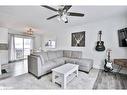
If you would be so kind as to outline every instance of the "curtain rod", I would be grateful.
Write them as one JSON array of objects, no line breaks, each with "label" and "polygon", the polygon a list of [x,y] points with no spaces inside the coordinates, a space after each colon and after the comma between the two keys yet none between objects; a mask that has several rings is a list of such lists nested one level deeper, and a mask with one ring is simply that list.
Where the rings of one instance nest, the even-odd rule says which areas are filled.
[{"label": "curtain rod", "polygon": [[33,36],[31,36],[23,34],[19,34],[11,33],[7,33],[10,34],[22,36],[31,37],[36,38]]}]

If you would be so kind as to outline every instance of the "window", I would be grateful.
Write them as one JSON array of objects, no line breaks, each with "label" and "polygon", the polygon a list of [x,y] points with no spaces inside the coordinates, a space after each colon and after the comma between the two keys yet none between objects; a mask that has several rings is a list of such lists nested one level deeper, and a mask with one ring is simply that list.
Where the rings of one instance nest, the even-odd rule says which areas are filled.
[{"label": "window", "polygon": [[32,47],[32,40],[30,39],[24,39],[24,58],[27,58],[28,55],[30,55],[30,50],[32,49],[31,45]]},{"label": "window", "polygon": [[15,47],[16,59],[20,59],[23,58],[23,38],[14,37],[16,38],[14,38],[15,42]]},{"label": "window", "polygon": [[15,43],[15,48],[16,60],[21,59],[27,58],[28,55],[30,55],[30,52],[33,47],[32,45],[33,43],[32,44],[32,39],[31,38],[19,37],[14,37]]}]

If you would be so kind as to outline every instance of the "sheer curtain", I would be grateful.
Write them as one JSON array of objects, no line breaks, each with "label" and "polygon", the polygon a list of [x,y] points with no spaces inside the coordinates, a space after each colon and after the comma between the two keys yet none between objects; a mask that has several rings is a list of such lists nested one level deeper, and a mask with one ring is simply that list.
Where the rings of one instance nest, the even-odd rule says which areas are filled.
[{"label": "sheer curtain", "polygon": [[14,35],[15,34],[9,34],[8,41],[9,39],[9,47],[8,45],[9,49],[9,61],[17,60],[16,59],[15,44]]}]

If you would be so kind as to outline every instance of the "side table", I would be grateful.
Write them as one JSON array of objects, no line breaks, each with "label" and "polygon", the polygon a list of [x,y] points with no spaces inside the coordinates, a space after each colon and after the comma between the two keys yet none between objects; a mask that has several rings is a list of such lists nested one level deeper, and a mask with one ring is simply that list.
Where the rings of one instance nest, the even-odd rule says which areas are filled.
[{"label": "side table", "polygon": [[119,67],[118,73],[119,71],[120,73],[120,69],[121,71],[122,67],[127,68],[127,59],[114,59],[114,64],[118,65]]}]

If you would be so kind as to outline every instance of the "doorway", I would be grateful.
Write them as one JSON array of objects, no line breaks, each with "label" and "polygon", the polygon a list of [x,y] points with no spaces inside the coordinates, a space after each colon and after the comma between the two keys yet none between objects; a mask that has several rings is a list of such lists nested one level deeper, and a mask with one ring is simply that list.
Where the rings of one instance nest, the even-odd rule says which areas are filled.
[{"label": "doorway", "polygon": [[15,44],[14,42],[15,47],[14,45],[15,49],[15,60],[17,60],[26,59],[29,54],[30,56],[30,52],[32,48],[33,50],[33,42],[31,38],[21,37],[19,37],[15,36],[14,39]]}]

